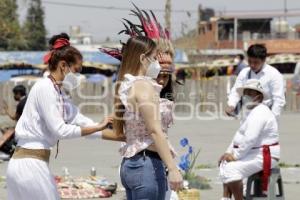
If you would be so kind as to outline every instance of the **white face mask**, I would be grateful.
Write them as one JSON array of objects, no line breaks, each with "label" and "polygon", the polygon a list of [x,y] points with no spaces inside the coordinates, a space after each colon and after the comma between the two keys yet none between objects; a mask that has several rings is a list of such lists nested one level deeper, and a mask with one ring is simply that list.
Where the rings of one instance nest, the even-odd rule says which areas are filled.
[{"label": "white face mask", "polygon": [[146,74],[146,76],[151,77],[151,78],[156,79],[158,76],[160,72],[161,68],[160,64],[159,64],[158,60],[153,61],[149,59],[150,63],[150,64],[147,69]]},{"label": "white face mask", "polygon": [[252,109],[254,104],[255,106],[256,104],[256,102],[254,102],[255,96],[254,98],[248,95],[243,95],[242,98],[243,107],[244,105],[246,109]]},{"label": "white face mask", "polygon": [[74,73],[70,71],[70,72],[66,74],[64,79],[62,83],[63,83],[63,86],[66,90],[70,91],[76,88],[80,85],[80,74],[78,73]]},{"label": "white face mask", "polygon": [[239,63],[241,61],[237,58],[235,58],[234,61],[234,63]]},{"label": "white face mask", "polygon": [[248,95],[243,95],[242,98],[243,105],[245,105],[249,104],[253,102],[252,97]]}]

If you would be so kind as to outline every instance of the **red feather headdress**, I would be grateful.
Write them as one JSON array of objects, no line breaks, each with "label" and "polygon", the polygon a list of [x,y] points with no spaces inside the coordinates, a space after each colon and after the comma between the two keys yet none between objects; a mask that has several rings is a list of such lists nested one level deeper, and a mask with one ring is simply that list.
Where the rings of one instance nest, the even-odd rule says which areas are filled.
[{"label": "red feather headdress", "polygon": [[[170,40],[170,34],[168,30],[164,29],[158,21],[154,13],[150,10],[150,16],[147,11],[139,9],[134,3],[135,10],[131,10],[131,15],[137,16],[139,20],[140,24],[135,24],[130,21],[127,19],[123,18],[123,22],[122,22],[125,28],[125,29],[120,31],[118,34],[123,34],[123,33],[130,36],[131,37],[141,36],[145,36],[152,39],[163,39]],[[108,48],[104,47],[106,48],[100,48],[100,51],[113,57],[119,60],[123,59],[122,58],[122,51],[121,49],[113,48]],[[123,42],[122,45],[124,45]]]}]

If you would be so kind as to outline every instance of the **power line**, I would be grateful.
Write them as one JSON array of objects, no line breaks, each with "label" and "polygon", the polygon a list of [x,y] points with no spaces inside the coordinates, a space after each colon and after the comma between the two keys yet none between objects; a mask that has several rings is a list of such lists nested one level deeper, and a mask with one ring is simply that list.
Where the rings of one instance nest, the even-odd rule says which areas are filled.
[{"label": "power line", "polygon": [[[100,9],[105,10],[115,10],[124,11],[128,11],[132,10],[132,8],[126,7],[107,6],[92,5],[84,4],[66,3],[51,1],[43,1],[44,4],[58,5],[63,6],[75,7],[86,8]],[[172,12],[180,13],[193,12],[199,12],[196,10],[172,10]],[[144,9],[147,10],[151,10],[155,12],[165,12],[165,10],[163,9]]]},{"label": "power line", "polygon": [[[263,10],[259,10],[255,9],[257,10],[234,10],[218,11],[220,12],[231,13],[242,12],[249,13],[247,12],[254,13],[270,12],[280,12],[281,10],[281,12],[284,10],[280,9],[275,9]],[[286,9],[286,12],[293,11],[299,11],[300,9],[300,8],[289,8],[291,9]]]},{"label": "power line", "polygon": [[[54,1],[49,1],[45,0],[47,1],[41,1],[45,4],[61,6],[75,7],[84,8],[100,9],[105,10],[112,10],[125,11],[129,11],[133,8],[129,7],[125,7],[109,6],[105,6],[86,4],[66,3]],[[269,10],[226,10],[225,13],[242,13],[240,12],[249,13],[256,13],[271,12],[275,12],[282,11],[282,9],[271,9]],[[175,9],[171,11],[173,12],[171,13],[188,13],[186,12],[194,13],[198,13],[198,10],[180,9]],[[155,12],[163,12],[164,14],[165,10],[163,9],[144,9],[147,10],[151,10]],[[293,11],[300,11],[300,8],[293,8],[289,9],[286,9],[286,12]],[[224,13],[224,11],[217,11],[216,9],[216,12]]]}]

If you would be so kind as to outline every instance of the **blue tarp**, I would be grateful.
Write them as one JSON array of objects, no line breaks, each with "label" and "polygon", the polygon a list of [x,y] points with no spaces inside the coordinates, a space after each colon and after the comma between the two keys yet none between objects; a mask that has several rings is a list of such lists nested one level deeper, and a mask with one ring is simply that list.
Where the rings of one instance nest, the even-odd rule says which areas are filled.
[{"label": "blue tarp", "polygon": [[36,69],[32,69],[18,70],[15,69],[11,70],[0,70],[0,82],[7,81],[11,79],[11,77],[22,75],[27,75],[38,74],[39,72],[40,71]]},{"label": "blue tarp", "polygon": [[107,77],[107,76],[100,74],[91,74],[93,75],[89,75],[87,79],[88,82],[94,83],[98,83],[103,81],[108,78]]},{"label": "blue tarp", "polygon": [[[6,51],[4,52],[0,52],[0,66],[1,64],[12,63],[23,63],[27,64],[36,65],[43,64],[43,57],[46,53],[47,52],[40,51],[36,52],[28,51],[14,51],[8,52],[10,51]],[[103,64],[118,65],[119,61],[118,60],[99,51],[100,52],[82,52],[84,60],[84,62],[89,62]]]},{"label": "blue tarp", "polygon": [[[0,65],[5,64],[12,63],[23,63],[33,65],[38,65],[42,64],[43,60],[43,56],[44,56],[46,52],[42,52],[40,51],[36,52],[28,51],[8,51],[2,52],[0,50]],[[103,64],[118,65],[119,61],[116,59],[99,51],[100,52],[82,52],[84,59],[85,62],[98,63]],[[17,70],[0,70],[0,82],[2,81],[6,81],[10,79],[12,75],[19,75],[21,71]],[[175,61],[175,63],[187,63],[187,58],[186,53],[180,50],[176,50]],[[93,82],[102,81],[103,77],[97,76],[98,75],[94,76],[91,76],[89,80],[87,80]],[[24,70],[23,69],[22,74],[29,74],[33,72],[32,70]],[[114,73],[114,78],[116,78],[115,75]]]},{"label": "blue tarp", "polygon": [[[12,63],[23,63],[27,64],[36,65],[43,64],[43,56],[44,56],[46,52],[40,51],[35,52],[31,51],[3,51],[1,52],[0,53],[0,66],[1,64]],[[116,59],[99,51],[100,52],[82,52],[84,60],[84,62],[89,62],[103,64],[118,65],[119,61]],[[185,52],[181,50],[176,50],[175,52],[176,54],[174,59],[175,63],[187,63],[188,61],[187,56]]]},{"label": "blue tarp", "polygon": [[183,64],[187,64],[189,62],[187,54],[182,50],[176,49],[175,52],[175,56],[174,61],[175,65],[177,63]]}]

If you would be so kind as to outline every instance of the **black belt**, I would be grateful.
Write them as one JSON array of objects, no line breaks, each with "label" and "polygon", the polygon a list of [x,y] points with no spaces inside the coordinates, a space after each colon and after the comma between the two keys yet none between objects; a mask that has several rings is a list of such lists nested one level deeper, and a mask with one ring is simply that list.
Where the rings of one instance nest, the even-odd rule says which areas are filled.
[{"label": "black belt", "polygon": [[136,154],[137,155],[143,156],[147,156],[153,158],[160,159],[161,161],[161,158],[157,152],[152,151],[145,149],[147,150],[142,150],[142,151]]}]

